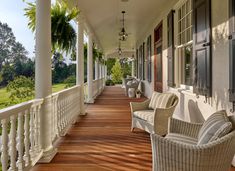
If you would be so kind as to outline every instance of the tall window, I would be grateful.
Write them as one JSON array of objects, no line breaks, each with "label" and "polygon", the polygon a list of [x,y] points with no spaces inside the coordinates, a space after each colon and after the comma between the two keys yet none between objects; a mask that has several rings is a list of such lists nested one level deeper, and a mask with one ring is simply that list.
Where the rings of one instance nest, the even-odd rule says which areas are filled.
[{"label": "tall window", "polygon": [[191,85],[192,85],[192,42],[193,44],[192,37],[192,0],[187,0],[177,11],[178,19],[177,26],[178,24],[177,43],[177,48],[179,59],[179,63],[181,70],[180,84]]}]

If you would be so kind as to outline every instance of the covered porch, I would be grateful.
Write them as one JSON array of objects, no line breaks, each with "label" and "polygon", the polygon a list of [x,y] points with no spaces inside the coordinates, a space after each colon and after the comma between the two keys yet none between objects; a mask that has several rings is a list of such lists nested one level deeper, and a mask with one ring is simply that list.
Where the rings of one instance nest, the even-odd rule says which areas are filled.
[{"label": "covered porch", "polygon": [[[2,127],[1,140],[1,158],[2,170],[31,170],[35,171],[42,170],[102,170],[134,170],[147,171],[152,169],[152,155],[149,134],[140,130],[131,133],[131,119],[129,101],[141,101],[151,97],[154,91],[174,93],[180,99],[173,116],[178,119],[195,123],[202,122],[214,112],[222,109],[226,110],[229,115],[233,115],[235,110],[234,55],[235,24],[235,9],[230,9],[231,4],[235,4],[234,0],[226,0],[224,4],[217,0],[173,0],[169,1],[151,0],[147,2],[140,0],[116,0],[90,1],[86,0],[58,1],[65,2],[71,8],[76,7],[81,11],[76,21],[77,32],[76,71],[76,86],[54,94],[51,89],[51,25],[50,10],[51,0],[36,0],[36,61],[35,78],[36,99],[0,111],[0,118]],[[132,59],[132,75],[140,80],[142,87],[143,95],[141,99],[128,98],[120,87],[104,87],[107,79],[107,67],[105,62],[96,61],[93,67],[93,45],[103,52],[102,57],[104,61],[108,58],[124,58],[128,57]],[[87,57],[87,83],[84,83],[84,35],[86,35],[88,48]],[[202,10],[197,16],[192,12],[196,10]],[[193,23],[197,17],[199,23]],[[124,10],[127,17],[123,18]],[[231,16],[227,14],[232,10]]]}]

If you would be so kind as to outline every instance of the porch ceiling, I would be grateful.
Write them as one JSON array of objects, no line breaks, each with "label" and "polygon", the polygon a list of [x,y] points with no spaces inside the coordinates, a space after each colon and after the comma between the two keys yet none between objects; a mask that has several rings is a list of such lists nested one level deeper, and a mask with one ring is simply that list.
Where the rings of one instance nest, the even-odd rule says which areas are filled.
[{"label": "porch ceiling", "polygon": [[151,26],[158,15],[160,15],[165,5],[168,5],[177,0],[115,0],[73,0],[71,1],[67,1],[71,4],[69,5],[78,6],[81,11],[82,11],[93,30],[103,49],[105,54],[108,56],[117,52],[118,45],[119,41],[118,38],[118,34],[121,28],[121,20],[122,16],[121,11],[126,10],[125,21],[125,25],[126,31],[130,34],[126,42],[121,42],[121,48],[125,51],[133,52],[136,47],[136,43],[139,39],[147,30]]}]

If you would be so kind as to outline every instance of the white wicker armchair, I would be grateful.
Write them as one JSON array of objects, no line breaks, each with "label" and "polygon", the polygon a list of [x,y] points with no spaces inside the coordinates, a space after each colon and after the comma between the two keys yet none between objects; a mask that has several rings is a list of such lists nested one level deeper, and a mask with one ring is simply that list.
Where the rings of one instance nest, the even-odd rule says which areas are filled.
[{"label": "white wicker armchair", "polygon": [[[166,108],[155,107],[157,108],[152,109],[149,107],[151,102],[152,99],[153,101],[153,97],[143,102],[130,102],[131,111],[132,119],[131,131],[135,130],[133,129],[135,128],[139,128],[144,130],[148,132],[149,133],[155,133],[159,135],[165,135],[167,132],[168,122],[168,118],[172,116],[176,106],[178,103],[178,97],[175,95],[171,93],[156,93],[159,94],[164,98],[160,98],[162,99],[156,101],[156,103],[163,104],[163,103],[168,104]],[[164,99],[165,96],[168,96],[168,100]]]},{"label": "white wicker armchair", "polygon": [[[173,141],[170,139],[154,134],[151,135],[152,150],[153,162],[153,171],[229,171],[231,164],[235,151],[235,143],[234,118],[229,118],[233,125],[233,131],[223,137],[216,140],[203,145],[192,145],[186,144],[179,142]],[[201,128],[202,124],[194,124],[170,118],[169,121],[169,133],[182,134],[180,135],[191,137],[196,139]]]}]

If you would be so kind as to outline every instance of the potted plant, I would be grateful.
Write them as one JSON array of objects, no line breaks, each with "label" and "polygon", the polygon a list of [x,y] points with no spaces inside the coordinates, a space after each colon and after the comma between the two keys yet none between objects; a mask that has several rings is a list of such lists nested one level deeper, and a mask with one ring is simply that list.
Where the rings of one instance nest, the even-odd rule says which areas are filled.
[{"label": "potted plant", "polygon": [[140,98],[142,93],[138,88],[136,91],[136,98]]}]

